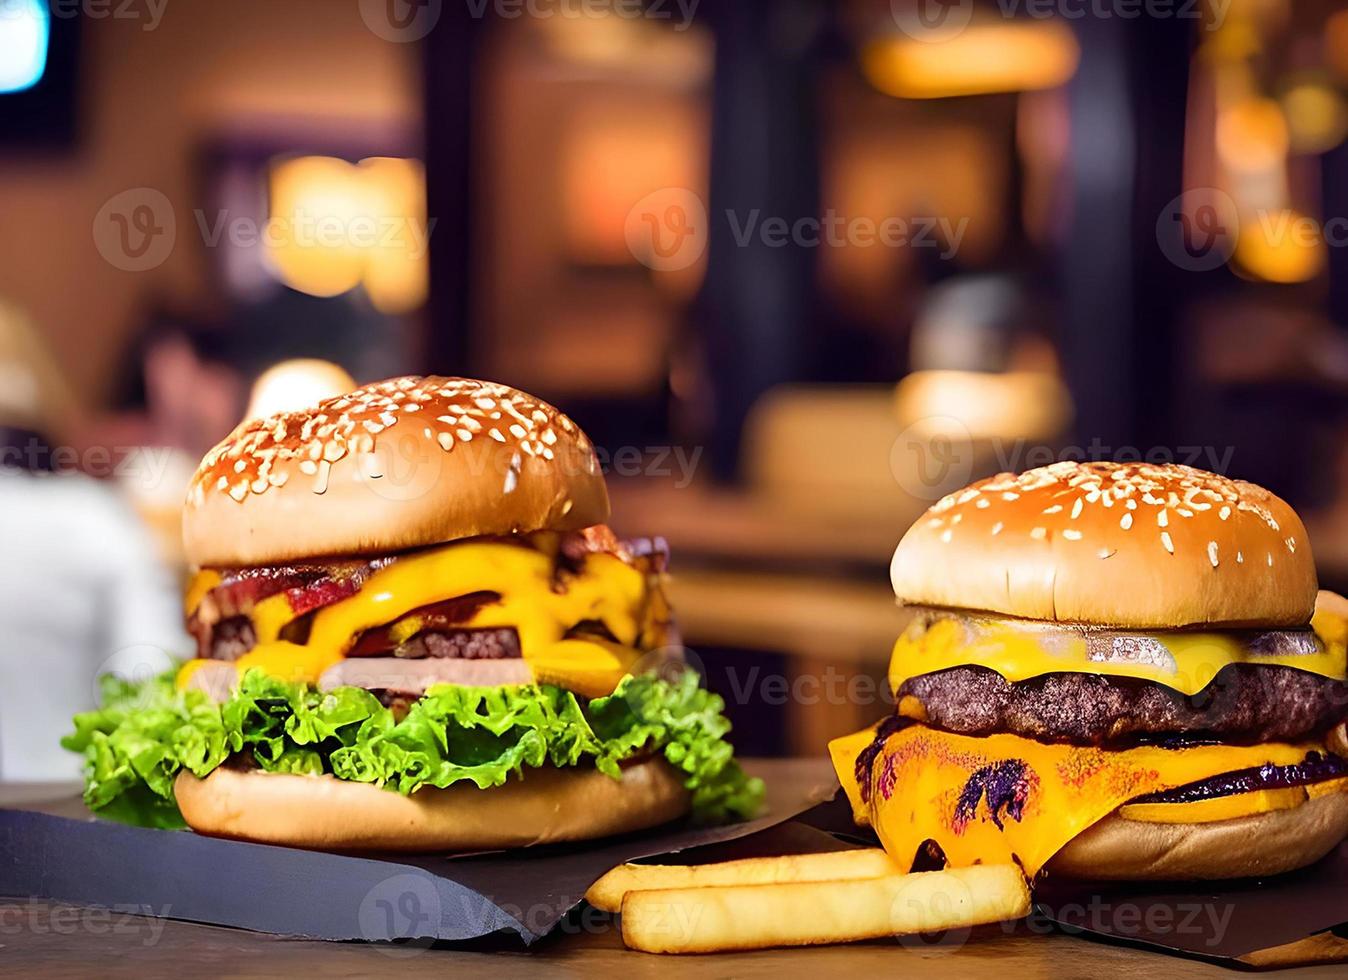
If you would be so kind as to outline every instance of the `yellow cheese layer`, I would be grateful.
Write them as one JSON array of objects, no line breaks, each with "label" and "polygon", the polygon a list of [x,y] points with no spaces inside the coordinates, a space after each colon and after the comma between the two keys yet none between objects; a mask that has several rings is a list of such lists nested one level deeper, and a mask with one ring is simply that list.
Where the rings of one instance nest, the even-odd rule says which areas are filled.
[{"label": "yellow cheese layer", "polygon": [[1295,807],[1320,796],[1348,790],[1348,777],[1308,785],[1260,790],[1196,801],[1176,803],[1155,802],[1131,804],[1120,807],[1119,815],[1125,819],[1142,822],[1194,824],[1233,819]]},{"label": "yellow cheese layer", "polygon": [[952,867],[1018,861],[1033,876],[1069,841],[1132,798],[1171,789],[1227,772],[1268,764],[1289,765],[1301,762],[1309,751],[1323,751],[1323,745],[1275,743],[1248,747],[1216,745],[1174,749],[1146,746],[1120,751],[1042,743],[1008,734],[976,738],[945,733],[914,724],[888,737],[873,764],[866,800],[855,778],[856,757],[875,737],[871,729],[835,740],[829,745],[835,768],[859,824],[873,826],[887,852],[906,869],[927,839],[937,842]]},{"label": "yellow cheese layer", "polygon": [[[240,674],[253,667],[286,680],[314,682],[328,668],[343,658],[361,632],[391,623],[420,607],[482,590],[498,593],[502,600],[484,606],[462,624],[463,628],[515,628],[523,657],[535,670],[536,678],[596,696],[610,692],[641,655],[634,647],[640,637],[649,592],[645,574],[613,555],[599,552],[584,557],[576,574],[564,576],[561,587],[554,588],[553,557],[533,548],[496,542],[457,543],[401,559],[372,575],[357,593],[315,612],[308,640],[301,645],[279,639],[280,630],[295,618],[284,593],[258,603],[252,618],[258,637],[257,646],[234,662]],[[578,623],[588,620],[601,621],[620,643],[563,638]],[[193,660],[179,673],[178,684],[183,687],[201,664]]]},{"label": "yellow cheese layer", "polygon": [[1204,689],[1224,666],[1243,663],[1288,666],[1338,680],[1345,677],[1345,645],[1331,642],[1319,653],[1285,655],[1254,653],[1234,633],[1172,633],[1138,634],[1160,645],[1174,661],[1169,665],[1138,660],[1123,662],[1088,659],[1086,638],[1069,630],[1013,622],[980,621],[975,628],[952,618],[935,620],[926,630],[916,625],[905,632],[894,645],[889,671],[889,683],[895,692],[908,678],[955,667],[974,665],[989,668],[1013,683],[1055,672],[1080,672],[1147,680],[1193,696]]}]

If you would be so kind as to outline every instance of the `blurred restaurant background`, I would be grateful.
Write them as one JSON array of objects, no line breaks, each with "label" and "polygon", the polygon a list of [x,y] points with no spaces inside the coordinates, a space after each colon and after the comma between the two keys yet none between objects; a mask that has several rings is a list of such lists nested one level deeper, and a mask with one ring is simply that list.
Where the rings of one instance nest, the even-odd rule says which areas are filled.
[{"label": "blurred restaurant background", "polygon": [[808,754],[885,711],[881,676],[903,618],[887,582],[887,561],[904,529],[934,500],[978,476],[1068,458],[1176,460],[1267,484],[1305,515],[1325,586],[1348,588],[1348,3],[1296,0],[320,0],[0,0],[0,623],[0,779],[76,771],[52,746],[70,711],[92,704],[98,670],[140,669],[191,648],[179,625],[178,505],[197,458],[245,417],[308,403],[351,384],[403,373],[461,374],[507,381],[565,408],[592,436],[609,471],[618,533],[667,537],[684,637],[712,686],[726,696],[746,755]]}]

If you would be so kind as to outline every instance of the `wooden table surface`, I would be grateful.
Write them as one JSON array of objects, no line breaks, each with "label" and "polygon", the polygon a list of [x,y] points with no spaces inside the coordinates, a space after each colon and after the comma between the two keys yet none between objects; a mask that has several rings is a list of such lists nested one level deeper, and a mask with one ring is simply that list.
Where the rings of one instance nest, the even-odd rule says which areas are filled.
[{"label": "wooden table surface", "polygon": [[[613,973],[634,980],[678,971],[679,976],[701,977],[914,975],[932,979],[1002,977],[1024,980],[1105,976],[1115,980],[1236,976],[1231,970],[1205,963],[1101,943],[1062,934],[1008,935],[1001,926],[986,927],[959,945],[928,946],[920,942],[883,941],[843,946],[675,957],[626,951],[615,925],[604,915],[581,916],[526,952],[516,943],[496,940],[467,949],[409,947],[296,940],[219,927],[95,910],[35,899],[5,898],[0,899],[0,976],[83,977],[93,975],[115,977],[227,975],[234,977],[322,976],[330,978],[393,974],[499,978],[513,975],[585,977]],[[0,786],[0,805],[71,813],[69,789]],[[818,785],[821,761],[757,762],[752,767],[769,778]],[[1345,976],[1343,965],[1297,969],[1297,978]]]}]

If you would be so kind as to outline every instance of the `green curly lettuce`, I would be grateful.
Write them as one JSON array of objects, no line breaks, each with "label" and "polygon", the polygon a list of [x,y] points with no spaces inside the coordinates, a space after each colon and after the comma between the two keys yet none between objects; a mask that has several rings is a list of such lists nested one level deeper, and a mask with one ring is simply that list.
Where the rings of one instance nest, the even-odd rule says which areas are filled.
[{"label": "green curly lettuce", "polygon": [[333,776],[409,794],[424,786],[444,788],[466,779],[483,789],[499,786],[526,768],[591,766],[616,779],[620,763],[644,751],[658,752],[683,775],[696,820],[713,823],[751,817],[761,806],[764,790],[761,780],[748,777],[733,758],[722,698],[701,688],[692,672],[672,681],[650,676],[625,678],[611,695],[584,702],[571,692],[549,685],[483,688],[442,685],[433,687],[399,719],[367,691],[349,686],[322,693],[308,685],[283,682],[252,669],[229,700],[215,705],[201,691],[177,691],[170,673],[139,684],[104,678],[102,708],[74,717],[74,729],[61,744],[86,756],[85,804],[103,816],[126,823],[165,828],[184,827],[173,796],[173,781],[183,769],[203,778],[231,757],[245,758],[266,771]]}]

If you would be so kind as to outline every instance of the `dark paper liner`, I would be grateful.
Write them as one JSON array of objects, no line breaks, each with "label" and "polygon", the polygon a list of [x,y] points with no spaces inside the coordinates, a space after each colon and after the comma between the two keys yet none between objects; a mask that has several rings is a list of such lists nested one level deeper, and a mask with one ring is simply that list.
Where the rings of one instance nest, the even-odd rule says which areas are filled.
[{"label": "dark paper liner", "polygon": [[25,810],[0,809],[0,895],[95,906],[282,935],[331,940],[400,941],[463,941],[501,933],[516,935],[528,945],[545,936],[580,902],[589,886],[611,867],[628,861],[741,838],[781,824],[833,792],[836,784],[823,783],[789,798],[775,792],[770,782],[766,815],[745,823],[700,828],[683,821],[652,831],[595,841],[466,856],[342,855],[204,837],[190,832],[154,830]]}]

